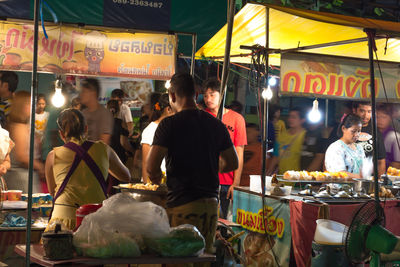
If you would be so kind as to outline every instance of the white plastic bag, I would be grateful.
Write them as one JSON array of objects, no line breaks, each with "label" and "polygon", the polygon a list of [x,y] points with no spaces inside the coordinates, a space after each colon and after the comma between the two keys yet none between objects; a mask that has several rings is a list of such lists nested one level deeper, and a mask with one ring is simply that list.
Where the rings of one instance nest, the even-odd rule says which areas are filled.
[{"label": "white plastic bag", "polygon": [[[89,256],[94,256],[88,254],[91,249],[112,244],[113,248],[118,240],[133,250],[135,250],[134,245],[130,246],[134,241],[137,247],[142,247],[144,243],[137,240],[161,238],[167,236],[170,231],[170,227],[167,215],[165,209],[151,202],[139,202],[133,199],[129,193],[119,193],[102,202],[103,206],[94,213],[85,216],[79,228],[74,234],[74,246],[82,253]],[[116,255],[108,251],[99,251],[102,253],[97,253],[99,257],[124,257],[121,255]],[[137,255],[137,251],[132,251],[131,257]],[[120,237],[125,235],[126,239]]]}]

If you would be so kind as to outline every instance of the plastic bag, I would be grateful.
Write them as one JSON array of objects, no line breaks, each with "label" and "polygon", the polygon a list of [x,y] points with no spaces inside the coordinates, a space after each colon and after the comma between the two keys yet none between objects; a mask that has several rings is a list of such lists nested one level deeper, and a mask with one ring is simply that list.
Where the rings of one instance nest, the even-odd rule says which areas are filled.
[{"label": "plastic bag", "polygon": [[163,256],[172,257],[179,257],[196,256],[201,254],[204,250],[205,246],[205,242],[204,238],[196,227],[192,225],[184,224],[179,226],[171,228],[170,234],[166,237],[160,238],[153,240],[152,245],[152,249]]},{"label": "plastic bag", "polygon": [[99,230],[99,234],[96,239],[96,241],[93,240],[89,243],[81,243],[77,250],[78,254],[86,256],[98,258],[127,257],[137,257],[141,255],[140,249],[136,241],[132,238],[123,234],[119,233],[111,233]]},{"label": "plastic bag", "polygon": [[[119,249],[114,249],[115,247],[122,246],[132,249],[132,254],[126,253],[129,257],[133,257],[137,254],[136,247],[142,249],[144,245],[142,239],[152,239],[166,237],[170,231],[170,227],[167,215],[165,209],[151,202],[138,202],[131,197],[129,193],[119,193],[102,202],[103,206],[94,213],[85,216],[79,228],[74,234],[73,242],[78,251],[89,256],[88,252],[95,257],[125,257],[120,255],[116,255]],[[106,247],[105,251],[100,249],[101,246]],[[95,253],[90,252],[94,249]]]}]

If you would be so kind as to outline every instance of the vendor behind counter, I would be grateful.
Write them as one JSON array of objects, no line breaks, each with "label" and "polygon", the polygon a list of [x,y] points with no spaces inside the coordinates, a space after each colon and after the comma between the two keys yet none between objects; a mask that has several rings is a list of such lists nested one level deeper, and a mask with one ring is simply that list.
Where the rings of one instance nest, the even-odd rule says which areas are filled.
[{"label": "vendor behind counter", "polygon": [[52,223],[56,221],[61,222],[69,229],[74,230],[76,222],[76,209],[85,204],[94,203],[101,203],[106,197],[106,179],[109,171],[115,178],[121,181],[129,181],[130,177],[129,171],[120,160],[115,152],[107,145],[100,141],[94,142],[86,140],[84,137],[87,131],[87,126],[84,117],[80,111],[73,109],[65,109],[59,116],[57,120],[60,135],[65,144],[64,146],[54,148],[48,155],[46,161],[46,179],[48,188],[54,199],[54,209],[46,231],[52,227]]}]

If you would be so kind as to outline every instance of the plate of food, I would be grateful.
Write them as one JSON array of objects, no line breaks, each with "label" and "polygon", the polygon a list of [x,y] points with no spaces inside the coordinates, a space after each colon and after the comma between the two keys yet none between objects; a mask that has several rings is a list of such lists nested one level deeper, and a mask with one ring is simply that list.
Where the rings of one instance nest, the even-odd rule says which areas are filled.
[{"label": "plate of food", "polygon": [[400,181],[400,169],[399,169],[389,166],[387,170],[387,173],[386,173],[389,180],[391,180],[393,182]]},{"label": "plate of food", "polygon": [[121,184],[118,186],[113,187],[122,191],[120,192],[127,192],[125,191],[143,194],[148,194],[163,195],[167,193],[167,189],[165,185],[158,185],[149,183],[143,184],[145,183],[130,183],[126,184]]},{"label": "plate of food", "polygon": [[347,173],[345,172],[322,172],[316,171],[312,172],[304,171],[286,171],[281,178],[284,179],[281,181],[298,182],[317,183],[328,182],[343,183],[347,183],[352,182],[352,179],[348,177]]}]

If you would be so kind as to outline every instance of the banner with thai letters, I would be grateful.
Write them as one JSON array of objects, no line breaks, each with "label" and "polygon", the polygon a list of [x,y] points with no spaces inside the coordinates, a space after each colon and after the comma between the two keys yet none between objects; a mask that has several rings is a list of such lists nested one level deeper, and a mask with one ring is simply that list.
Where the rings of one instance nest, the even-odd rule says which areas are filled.
[{"label": "banner with thai letters", "polygon": [[[305,53],[288,53],[281,56],[281,85],[280,89],[282,94],[299,95],[307,95],[316,97],[321,96],[340,98],[351,98],[357,100],[367,99],[371,97],[370,88],[370,81],[369,62],[365,60],[318,55]],[[385,99],[384,84],[389,101],[397,101],[400,97],[400,72],[399,63],[379,62],[383,79],[382,81],[377,63],[375,61],[375,79],[376,97],[379,99]]]},{"label": "banner with thai letters", "polygon": [[[71,74],[105,76],[119,76],[165,80],[169,79],[175,73],[176,35],[117,32],[94,30],[62,26],[46,26],[47,39],[40,26],[39,33],[38,60],[38,71],[60,74]],[[0,22],[0,69],[7,70],[16,70],[31,71],[33,55],[33,25]]]},{"label": "banner with thai letters", "polygon": [[242,251],[245,262],[245,266],[252,267],[278,266],[289,267],[291,244],[292,239],[290,221],[290,212],[288,204],[276,199],[266,197],[264,204],[261,196],[256,193],[246,192],[238,190],[234,190],[233,197],[233,221],[242,226],[247,231],[243,239],[242,237]]}]

